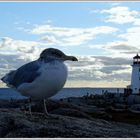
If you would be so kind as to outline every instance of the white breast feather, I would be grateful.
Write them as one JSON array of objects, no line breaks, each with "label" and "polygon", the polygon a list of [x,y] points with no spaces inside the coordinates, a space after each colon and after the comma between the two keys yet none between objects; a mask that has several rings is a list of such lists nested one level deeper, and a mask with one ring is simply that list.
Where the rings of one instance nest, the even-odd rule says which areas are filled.
[{"label": "white breast feather", "polygon": [[40,73],[41,71],[41,75],[35,79],[35,81],[31,83],[25,83],[20,86],[19,85],[18,91],[21,92],[22,95],[26,96],[30,96],[30,97],[39,99],[48,98],[54,95],[60,90],[62,89],[66,81],[67,77],[67,69],[64,63],[60,62],[50,62],[52,63],[48,63],[42,64],[39,70]]}]

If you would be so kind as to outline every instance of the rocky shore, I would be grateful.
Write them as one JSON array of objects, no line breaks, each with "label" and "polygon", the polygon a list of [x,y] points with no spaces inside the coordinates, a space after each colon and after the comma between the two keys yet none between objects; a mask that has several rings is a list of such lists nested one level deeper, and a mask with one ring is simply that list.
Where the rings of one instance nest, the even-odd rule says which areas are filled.
[{"label": "rocky shore", "polygon": [[47,105],[48,111],[51,115],[50,117],[46,117],[43,112],[43,106],[42,102],[37,102],[35,100],[32,104],[32,111],[33,113],[31,117],[27,108],[28,104],[28,100],[24,99],[25,100],[0,100],[0,137],[3,138],[22,138],[20,137],[29,138],[29,137],[36,138],[55,138],[59,137],[68,138],[80,137],[85,138],[85,137],[94,138],[98,137],[111,138],[120,138],[124,137],[131,138],[135,138],[140,137],[140,114],[138,110],[138,105],[132,106],[125,104],[121,104],[117,102],[113,96],[108,94],[109,95],[97,95],[78,97],[69,98],[57,100],[48,100]]}]

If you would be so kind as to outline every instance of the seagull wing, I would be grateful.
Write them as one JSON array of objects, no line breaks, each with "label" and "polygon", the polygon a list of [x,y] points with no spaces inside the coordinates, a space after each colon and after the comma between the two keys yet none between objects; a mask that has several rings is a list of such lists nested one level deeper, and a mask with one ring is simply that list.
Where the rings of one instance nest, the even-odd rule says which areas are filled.
[{"label": "seagull wing", "polygon": [[1,79],[3,82],[7,83],[8,86],[11,86],[16,88],[20,85],[24,83],[30,83],[34,81],[40,74],[38,71],[40,67],[37,61],[32,61],[34,62],[31,62],[22,66],[15,71],[12,71],[5,76]]}]

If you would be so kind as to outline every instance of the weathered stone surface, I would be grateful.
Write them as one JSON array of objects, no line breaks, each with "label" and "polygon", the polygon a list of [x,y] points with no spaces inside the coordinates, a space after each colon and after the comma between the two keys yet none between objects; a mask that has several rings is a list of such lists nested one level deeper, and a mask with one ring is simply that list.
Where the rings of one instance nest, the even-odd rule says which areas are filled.
[{"label": "weathered stone surface", "polygon": [[24,112],[18,111],[15,109],[0,109],[0,137],[10,138],[11,137],[20,137],[18,138],[25,137],[54,137],[71,137],[69,138],[76,137],[107,137],[139,137],[140,127],[140,125],[137,125],[137,127],[134,125],[106,121],[99,119],[95,119],[91,120],[65,116],[59,115],[54,115],[56,118],[53,117],[47,118],[42,114],[36,113],[34,113],[32,117],[28,114],[24,114]]},{"label": "weathered stone surface", "polygon": [[[52,137],[50,138],[61,137],[67,137],[71,138],[78,137],[88,137],[92,138],[99,137],[106,137],[104,138],[112,137],[110,138],[117,137],[132,137],[132,138],[136,137],[140,137],[140,113],[133,113],[120,104],[115,104],[117,105],[110,106],[110,101],[104,101],[104,99],[98,97],[97,99],[79,98],[73,98],[57,101],[47,100],[47,106],[48,112],[52,114],[49,118],[44,115],[43,102],[32,102],[32,114],[33,112],[32,118],[28,112],[24,113],[24,106],[27,112],[28,100],[6,101],[0,100],[0,138],[13,138],[17,137],[22,138],[22,137],[27,138],[31,137],[36,138],[41,138],[46,137],[44,138]],[[132,107],[132,109],[139,107],[138,105]],[[105,105],[99,105],[102,103],[102,99]]]},{"label": "weathered stone surface", "polygon": [[74,117],[83,118],[92,119],[92,117],[91,117],[85,113],[75,109],[63,108],[59,108],[57,109],[56,109],[50,112],[50,113],[54,114],[58,114],[61,115]]}]

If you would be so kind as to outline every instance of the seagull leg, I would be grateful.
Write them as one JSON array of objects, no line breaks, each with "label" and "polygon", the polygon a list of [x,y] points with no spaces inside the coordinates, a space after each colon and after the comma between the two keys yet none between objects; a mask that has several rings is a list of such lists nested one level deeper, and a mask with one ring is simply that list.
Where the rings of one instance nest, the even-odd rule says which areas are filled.
[{"label": "seagull leg", "polygon": [[47,110],[46,103],[46,99],[43,100],[44,104],[44,109],[45,117],[53,119],[59,119],[59,117],[55,115],[49,114]]},{"label": "seagull leg", "polygon": [[47,110],[46,103],[46,99],[43,100],[44,104],[44,112],[46,116],[49,116],[49,114]]},{"label": "seagull leg", "polygon": [[29,112],[31,117],[32,117],[31,106],[31,98],[29,98]]}]

